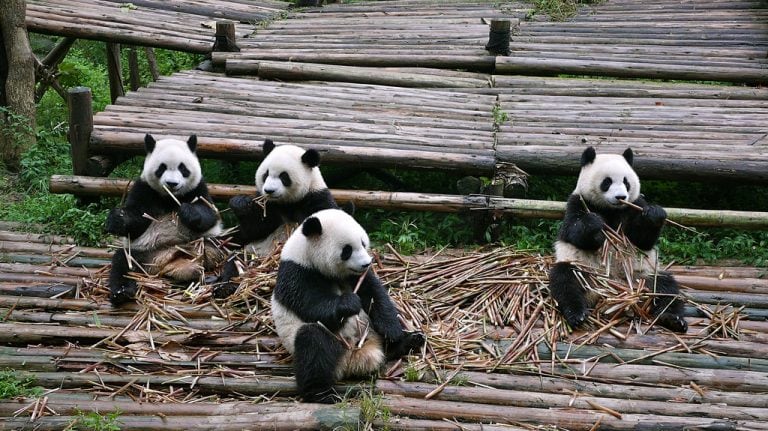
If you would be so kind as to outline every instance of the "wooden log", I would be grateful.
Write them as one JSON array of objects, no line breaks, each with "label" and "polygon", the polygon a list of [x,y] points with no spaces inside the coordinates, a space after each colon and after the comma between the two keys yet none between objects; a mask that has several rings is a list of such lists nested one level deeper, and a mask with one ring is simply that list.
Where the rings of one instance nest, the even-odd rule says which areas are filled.
[{"label": "wooden log", "polygon": [[240,50],[236,43],[235,24],[233,21],[225,20],[217,20],[215,26],[215,37],[212,49],[212,51],[227,52],[239,52]]},{"label": "wooden log", "polygon": [[131,91],[136,91],[140,86],[140,72],[139,68],[138,59],[137,47],[133,46],[129,46],[128,49],[129,75],[129,79],[130,87]]},{"label": "wooden log", "polygon": [[486,421],[500,423],[528,423],[538,425],[552,425],[571,430],[591,430],[598,421],[603,428],[615,430],[635,430],[642,426],[648,426],[658,429],[683,429],[687,427],[722,427],[726,429],[734,429],[738,427],[758,427],[761,422],[724,419],[712,419],[670,416],[657,416],[645,414],[621,414],[621,418],[617,418],[600,410],[562,409],[555,414],[549,409],[542,409],[456,402],[418,399],[394,396],[385,396],[383,403],[393,414],[420,417],[430,419],[443,419],[477,421]]},{"label": "wooden log", "polygon": [[[40,62],[46,70],[45,74],[47,75],[49,79],[43,80],[38,79],[40,82],[38,87],[35,92],[35,97],[36,103],[40,101],[47,90],[48,86],[52,84],[52,81],[56,80],[55,74],[61,61],[62,61],[76,40],[73,38],[63,38]],[[64,97],[65,102],[68,97]]]},{"label": "wooden log", "polygon": [[703,68],[696,66],[650,64],[614,61],[588,61],[561,59],[528,58],[512,57],[496,57],[495,72],[502,74],[530,74],[534,73],[555,75],[559,74],[592,75],[596,74],[626,78],[643,78],[718,81],[751,84],[758,84],[768,81],[768,71],[757,69],[726,67],[715,67]]},{"label": "wooden log", "polygon": [[18,282],[12,283],[8,283],[6,277],[0,276],[0,289],[0,295],[49,298],[53,297],[62,298],[69,298],[74,296],[75,286],[68,284],[47,284],[35,285],[21,284]]},{"label": "wooden log", "polygon": [[125,95],[125,91],[123,86],[120,48],[119,44],[109,42],[105,44],[106,48],[107,66],[111,100],[114,104],[117,98]]},{"label": "wooden log", "polygon": [[[764,408],[736,407],[727,405],[658,401],[635,399],[622,399],[584,394],[575,395],[566,393],[533,392],[521,390],[505,390],[477,387],[447,386],[435,397],[436,400],[495,405],[546,409],[569,408],[589,410],[593,403],[626,414],[649,414],[661,416],[675,416],[709,418],[751,420],[768,420],[768,413]],[[377,384],[377,390],[388,396],[394,395],[422,399],[433,389],[434,385],[381,380]]]},{"label": "wooden log", "polygon": [[[266,52],[262,51],[250,52],[242,56],[214,56],[226,66],[227,75],[261,75],[258,63],[268,61],[275,62],[280,61],[355,67],[384,68],[408,68],[412,67],[463,70],[481,72],[492,72],[495,58],[477,50],[463,55],[454,51],[443,54],[430,51],[397,52],[381,50],[367,50],[332,52],[315,50],[304,52],[282,50],[278,52]],[[401,85],[408,78],[395,75],[384,75],[382,71],[372,71],[379,76],[366,81],[357,74],[355,78],[345,79],[353,75],[335,75],[334,81],[390,84],[395,83],[402,87],[422,86],[414,84]],[[315,80],[309,73],[321,73],[302,71],[300,76],[297,72],[291,72],[294,80]],[[428,81],[427,87],[450,87],[450,85],[435,85],[433,81]],[[458,86],[466,86],[468,81],[460,80]],[[279,73],[266,68],[264,73]],[[430,74],[425,70],[423,74]]]},{"label": "wooden log", "polygon": [[[339,190],[331,190],[335,198],[341,203],[352,202],[362,208],[399,208],[411,210],[446,212],[489,210],[523,218],[538,218],[559,219],[563,217],[565,204],[561,202],[503,198],[483,195],[461,196],[415,193]],[[666,208],[669,218],[686,226],[760,228],[768,227],[768,214],[760,212]],[[128,185],[128,180],[55,175],[50,180],[50,192],[55,193],[69,193],[96,196],[121,196]],[[219,200],[226,200],[238,194],[255,194],[255,188],[251,186],[238,186],[210,184],[209,190],[213,198]],[[729,286],[728,281],[720,280],[718,284]],[[734,285],[743,284],[737,281]]]},{"label": "wooden log", "polygon": [[87,162],[89,154],[89,147],[91,136],[93,129],[93,113],[91,89],[84,87],[73,87],[68,92],[68,101],[69,123],[68,139],[70,144],[73,172],[76,175],[87,175]]},{"label": "wooden log", "polygon": [[149,47],[144,47],[144,48],[149,70],[152,77],[153,81],[157,81],[159,79],[160,75],[155,54],[153,48]]},{"label": "wooden log", "polygon": [[505,20],[495,19],[491,21],[489,29],[489,40],[485,47],[490,53],[496,56],[501,55],[506,56],[510,54],[511,20]]},{"label": "wooden log", "polygon": [[436,77],[415,72],[408,72],[392,71],[351,66],[340,66],[306,63],[289,63],[268,61],[228,60],[226,64],[226,74],[231,75],[256,74],[264,79],[294,80],[303,81],[307,80],[336,81],[405,87],[489,87],[489,80],[480,80],[473,78],[458,78]]},{"label": "wooden log", "polygon": [[30,252],[34,253],[59,255],[60,259],[64,260],[68,257],[79,255],[80,256],[102,258],[108,259],[113,254],[109,251],[101,248],[91,247],[80,247],[73,244],[67,244],[63,245],[55,244],[49,244],[31,243],[11,241],[0,241],[0,250],[7,252]]}]

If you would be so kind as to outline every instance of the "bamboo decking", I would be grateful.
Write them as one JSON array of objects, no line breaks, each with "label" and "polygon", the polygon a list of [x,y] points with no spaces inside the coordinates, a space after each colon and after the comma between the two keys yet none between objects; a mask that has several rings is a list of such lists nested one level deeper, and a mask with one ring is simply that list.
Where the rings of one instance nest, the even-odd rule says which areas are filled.
[{"label": "bamboo decking", "polygon": [[221,0],[199,0],[192,2],[173,0],[139,0],[128,2],[117,0],[27,0],[26,23],[30,32],[143,46],[169,49],[197,53],[210,53],[213,46],[215,29],[212,21],[224,19],[236,21],[236,33],[238,37],[244,37],[252,32],[254,23],[275,17],[287,8],[288,2],[276,0]]},{"label": "bamboo decking", "polygon": [[[609,429],[695,429],[760,430],[768,426],[768,361],[763,359],[768,351],[768,283],[765,268],[672,267],[689,299],[714,311],[726,303],[741,309],[738,340],[716,331],[730,325],[722,312],[708,316],[688,306],[689,334],[680,337],[657,329],[642,335],[619,325],[612,331],[625,334],[620,338],[607,332],[580,347],[579,334],[556,344],[554,356],[546,339],[531,347],[540,364],[500,361],[518,337],[543,330],[539,323],[505,327],[486,326],[481,335],[459,329],[468,323],[439,305],[428,321],[407,313],[407,320],[429,332],[428,373],[459,376],[448,385],[430,381],[410,382],[401,380],[404,364],[393,364],[372,387],[369,382],[344,382],[337,389],[374,393],[379,411],[388,410],[392,417],[366,417],[355,402],[329,406],[292,403],[295,390],[291,369],[269,326],[268,307],[194,300],[194,293],[179,300],[148,302],[116,310],[107,304],[104,287],[109,250],[78,247],[65,238],[5,231],[0,232],[0,312],[5,317],[0,325],[0,365],[18,370],[47,391],[42,400],[19,399],[0,401],[0,429],[61,430],[77,419],[77,411],[121,412],[118,420],[122,429],[360,429],[365,422],[379,429],[487,430],[560,429],[572,430]],[[391,293],[397,298],[409,298],[397,279],[402,263],[382,255],[383,264],[376,269],[385,280],[392,280]],[[523,256],[521,262],[532,262],[531,273],[512,282],[511,288],[533,289],[542,282],[536,275],[545,258]],[[445,295],[467,295],[479,282],[488,284],[484,289],[500,289],[503,285],[471,278],[445,290]],[[478,307],[485,299],[480,295],[462,308]],[[415,281],[420,269],[417,259],[410,266]],[[268,286],[275,273],[268,273],[258,282]],[[470,253],[464,259],[469,263],[483,255]],[[498,367],[483,366],[487,360],[499,363]]]}]

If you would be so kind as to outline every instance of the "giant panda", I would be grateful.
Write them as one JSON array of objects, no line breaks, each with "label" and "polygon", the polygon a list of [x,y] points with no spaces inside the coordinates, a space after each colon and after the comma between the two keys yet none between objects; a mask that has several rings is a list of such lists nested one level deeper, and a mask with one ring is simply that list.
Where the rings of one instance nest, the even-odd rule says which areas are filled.
[{"label": "giant panda", "polygon": [[[646,286],[658,295],[654,297],[652,312],[657,318],[657,323],[675,332],[687,332],[687,325],[683,317],[683,302],[678,298],[679,291],[678,284],[672,275],[657,268],[657,252],[655,247],[666,218],[666,212],[662,207],[649,204],[640,192],[640,181],[633,168],[633,151],[627,148],[622,155],[612,154],[597,154],[593,147],[588,147],[581,155],[581,169],[575,189],[568,199],[564,217],[555,245],[555,263],[549,271],[550,293],[557,303],[558,309],[572,328],[578,327],[587,319],[592,300],[579,282],[575,263],[595,268],[603,268],[600,251],[606,239],[603,229],[604,225],[616,230],[620,229],[639,252],[632,266],[634,273],[630,275],[634,279],[645,278]],[[622,201],[627,201],[639,206],[642,210],[625,205]],[[612,268],[615,274],[618,268]]]},{"label": "giant panda", "polygon": [[[240,195],[233,197],[228,204],[238,221],[238,228],[233,239],[235,243],[243,246],[246,253],[261,257],[269,256],[275,249],[276,244],[284,241],[288,236],[284,226],[301,222],[312,213],[325,209],[339,208],[324,180],[319,168],[320,160],[319,151],[312,149],[306,150],[294,145],[275,145],[272,140],[266,139],[263,144],[263,153],[265,157],[255,172],[256,196]],[[222,269],[218,285],[214,292],[216,297],[227,297],[236,290],[237,285],[228,281],[238,274],[235,257],[231,256]],[[259,203],[257,197],[266,197],[264,203]]]},{"label": "giant panda", "polygon": [[215,247],[206,247],[203,255],[196,258],[188,243],[199,238],[217,236],[223,229],[218,211],[210,205],[211,201],[196,152],[197,140],[196,135],[191,135],[186,142],[174,139],[156,140],[148,133],[144,140],[146,155],[140,177],[132,184],[123,207],[111,209],[106,222],[106,232],[125,237],[124,249],[114,252],[109,278],[110,300],[114,306],[121,305],[135,296],[138,284],[126,276],[133,263],[129,263],[128,254],[150,274],[165,275],[177,281],[191,281],[200,277],[205,266],[213,266],[216,259],[220,258]]},{"label": "giant panda", "polygon": [[306,219],[284,243],[272,298],[272,317],[281,342],[293,357],[299,395],[304,401],[331,403],[335,398],[333,384],[341,378],[375,374],[387,360],[401,357],[424,345],[425,337],[421,332],[405,332],[399,321],[397,309],[386,289],[371,269],[372,258],[368,252],[369,239],[365,231],[350,215],[339,209],[328,209],[317,212]]}]

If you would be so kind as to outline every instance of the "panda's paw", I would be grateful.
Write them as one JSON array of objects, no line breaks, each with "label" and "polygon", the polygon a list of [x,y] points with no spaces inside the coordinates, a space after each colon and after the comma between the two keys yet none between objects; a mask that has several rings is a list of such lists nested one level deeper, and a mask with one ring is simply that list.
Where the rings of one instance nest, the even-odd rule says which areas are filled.
[{"label": "panda's paw", "polygon": [[658,317],[657,323],[663,327],[668,329],[674,332],[681,333],[686,333],[688,328],[687,322],[685,321],[683,317],[673,313],[666,312],[662,314]]},{"label": "panda's paw", "polygon": [[426,342],[426,336],[420,332],[415,331],[406,333],[408,352],[420,349]]},{"label": "panda's paw", "polygon": [[253,204],[253,197],[246,195],[238,195],[230,199],[229,206],[233,211],[236,216],[246,216],[251,212]]},{"label": "panda's paw", "polygon": [[360,299],[358,295],[353,293],[345,293],[339,297],[339,302],[337,310],[337,314],[339,318],[347,317],[359,314],[362,309],[362,304]]},{"label": "panda's paw", "polygon": [[587,319],[589,314],[588,308],[576,307],[570,307],[562,311],[563,316],[566,320],[569,326],[573,329],[580,327]]},{"label": "panda's paw", "polygon": [[113,307],[118,307],[126,303],[131,301],[135,298],[138,288],[137,283],[133,280],[127,280],[118,286],[111,287],[109,299]]},{"label": "panda's paw", "polygon": [[126,232],[125,211],[121,208],[113,208],[109,213],[107,217],[105,228],[106,232],[109,233],[121,236],[125,236]]},{"label": "panda's paw", "polygon": [[201,231],[202,217],[198,209],[194,205],[185,202],[181,204],[178,213],[179,219],[181,223],[193,230],[197,231]]},{"label": "panda's paw", "polygon": [[227,282],[216,286],[213,290],[213,297],[219,299],[227,298],[236,292],[239,286],[238,283],[231,282]]},{"label": "panda's paw", "polygon": [[643,208],[642,217],[647,220],[655,226],[659,226],[663,224],[667,217],[667,213],[661,206],[655,205],[650,205]]}]

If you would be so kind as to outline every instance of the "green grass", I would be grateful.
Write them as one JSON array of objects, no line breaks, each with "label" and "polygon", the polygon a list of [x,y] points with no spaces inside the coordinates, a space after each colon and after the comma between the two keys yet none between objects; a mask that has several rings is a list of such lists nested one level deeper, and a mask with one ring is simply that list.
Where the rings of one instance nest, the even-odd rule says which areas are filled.
[{"label": "green grass", "polygon": [[0,400],[10,399],[20,397],[37,397],[41,396],[43,392],[42,388],[33,386],[33,381],[31,377],[23,376],[12,370],[0,371]]},{"label": "green grass", "polygon": [[85,412],[77,409],[77,415],[75,420],[69,425],[68,429],[74,431],[119,431],[121,430],[119,418],[121,411],[116,411],[105,414],[102,414],[98,412]]}]

